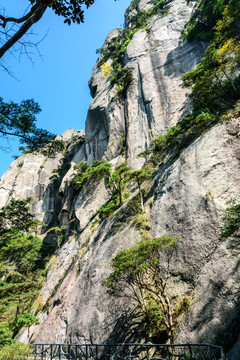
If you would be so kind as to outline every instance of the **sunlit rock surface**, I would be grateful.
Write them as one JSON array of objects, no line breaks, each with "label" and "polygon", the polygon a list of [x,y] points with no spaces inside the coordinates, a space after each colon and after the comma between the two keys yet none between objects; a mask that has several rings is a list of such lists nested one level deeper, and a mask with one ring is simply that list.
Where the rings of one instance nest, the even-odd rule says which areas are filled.
[{"label": "sunlit rock surface", "polygon": [[[12,198],[24,198],[32,196],[32,213],[46,223],[43,232],[51,226],[69,226],[65,242],[58,250],[48,265],[47,277],[38,299],[43,308],[38,314],[41,323],[22,330],[17,338],[22,341],[53,343],[70,342],[74,343],[135,342],[146,341],[144,325],[134,320],[134,312],[128,300],[110,298],[102,284],[110,272],[110,261],[117,252],[137,244],[140,240],[140,233],[130,223],[124,224],[129,216],[128,200],[115,215],[99,224],[95,222],[98,209],[110,199],[109,191],[104,181],[95,186],[90,183],[79,192],[73,189],[70,182],[76,172],[74,165],[80,161],[87,161],[91,164],[93,160],[105,159],[116,165],[126,159],[133,168],[141,168],[144,159],[136,156],[149,147],[152,137],[166,133],[167,129],[183,118],[191,110],[191,105],[181,84],[181,76],[198,64],[207,45],[199,42],[186,43],[180,39],[182,28],[191,15],[193,1],[188,7],[186,0],[173,0],[168,3],[169,13],[161,18],[156,16],[149,20],[149,33],[143,30],[137,31],[128,45],[124,60],[124,66],[133,68],[134,82],[128,90],[124,101],[116,98],[117,88],[111,86],[109,78],[104,78],[101,69],[95,64],[89,83],[93,99],[87,115],[85,133],[69,130],[62,135],[67,145],[69,169],[54,181],[49,180],[53,170],[61,166],[62,153],[48,160],[41,155],[27,155],[14,161],[7,172],[2,177],[0,184],[0,206],[4,206]],[[233,247],[230,240],[220,240],[221,220],[229,200],[240,198],[239,175],[240,152],[239,147],[239,119],[230,119],[211,128],[186,148],[174,162],[160,166],[151,184],[151,199],[146,199],[145,206],[150,217],[153,238],[166,234],[179,237],[177,248],[170,265],[171,276],[167,290],[174,303],[184,295],[190,295],[193,300],[188,311],[182,317],[176,332],[176,342],[208,342],[223,345],[229,353],[229,359],[238,360],[239,308],[239,254]],[[113,38],[121,33],[123,29],[115,29],[109,35],[104,46]],[[140,7],[147,10],[151,5],[151,1],[140,1]],[[43,241],[51,241],[48,235]]]}]

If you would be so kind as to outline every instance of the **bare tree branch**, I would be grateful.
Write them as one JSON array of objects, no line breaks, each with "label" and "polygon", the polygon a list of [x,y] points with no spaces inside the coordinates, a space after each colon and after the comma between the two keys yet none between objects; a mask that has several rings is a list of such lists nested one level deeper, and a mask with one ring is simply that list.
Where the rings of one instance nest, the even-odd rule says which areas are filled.
[{"label": "bare tree branch", "polygon": [[[27,8],[24,15],[19,18],[9,16],[5,16],[5,14],[0,14],[0,33],[2,37],[0,40],[1,47],[0,48],[0,58],[2,58],[4,54],[18,43],[21,43],[21,38],[28,33],[29,29],[37,22],[39,21],[45,12],[48,7],[51,8],[56,15],[61,16],[65,18],[64,23],[69,25],[73,22],[79,24],[84,22],[84,10],[82,10],[82,6],[85,6],[87,8],[94,3],[95,0],[29,0],[31,7],[29,11],[29,5]],[[32,56],[25,49],[27,45],[30,45],[23,41],[23,48],[20,48],[20,50],[25,51],[26,54]]]},{"label": "bare tree branch", "polygon": [[1,25],[4,29],[7,23],[8,22],[21,23],[25,21],[31,17],[34,12],[34,11],[37,6],[37,4],[36,3],[26,15],[19,19],[11,17],[4,17],[4,16],[0,14],[0,20],[2,20],[2,23],[0,23],[0,27]]},{"label": "bare tree branch", "polygon": [[0,48],[0,58],[15,44],[24,36],[31,27],[34,24],[41,19],[42,16],[46,10],[51,1],[49,0],[48,1],[42,2],[37,3],[32,9],[34,8],[34,10],[32,13],[31,10],[28,14],[29,16],[27,19],[24,23],[14,35],[8,39],[6,43]]},{"label": "bare tree branch", "polygon": [[4,131],[0,129],[0,133],[5,136],[14,136],[19,137],[27,141],[32,141],[32,139],[30,137],[23,135],[15,133],[17,132],[13,133]]}]

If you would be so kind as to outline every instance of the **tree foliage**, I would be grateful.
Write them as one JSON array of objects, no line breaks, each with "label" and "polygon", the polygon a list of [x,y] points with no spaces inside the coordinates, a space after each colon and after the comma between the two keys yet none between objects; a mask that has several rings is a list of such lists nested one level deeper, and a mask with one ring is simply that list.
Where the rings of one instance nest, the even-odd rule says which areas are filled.
[{"label": "tree foliage", "polygon": [[[168,277],[168,266],[172,257],[177,238],[166,235],[162,237],[141,242],[140,244],[127,250],[121,251],[112,259],[111,264],[113,271],[104,283],[108,288],[109,294],[119,297],[128,297],[134,300],[140,310],[143,317],[150,332],[157,332],[160,336],[161,340],[172,340],[174,327],[174,312],[166,291],[166,285]],[[166,259],[167,268],[161,267],[161,257]]]},{"label": "tree foliage", "polygon": [[14,263],[14,269],[21,273],[26,274],[33,265],[41,256],[40,249],[41,251],[42,244],[41,239],[37,238],[32,235],[26,235],[22,232],[17,232],[19,233],[12,234],[9,238],[5,237],[5,245],[1,247],[0,262],[7,258],[9,263],[10,262]]},{"label": "tree foliage", "polygon": [[75,165],[74,169],[78,171],[75,177],[71,181],[72,186],[73,184],[74,189],[80,191],[87,183],[90,179],[94,179],[94,180],[98,181],[103,178],[108,178],[109,176],[112,164],[108,163],[104,160],[95,160],[90,166],[86,161],[82,161]]},{"label": "tree foliage", "polygon": [[153,169],[148,166],[145,166],[144,168],[137,170],[132,170],[129,175],[129,179],[134,179],[136,182],[139,190],[141,206],[143,213],[144,211],[143,194],[142,192],[141,185],[146,181],[151,179],[153,171]]},{"label": "tree foliage", "polygon": [[28,198],[24,200],[18,200],[12,199],[9,204],[0,209],[0,236],[4,236],[4,235],[9,233],[13,234],[19,231],[28,231],[31,227],[35,225],[35,220],[33,220],[33,217],[29,210],[29,203],[31,200],[31,198]]},{"label": "tree foliage", "polygon": [[12,136],[19,138],[21,144],[26,145],[20,147],[20,150],[27,152],[32,152],[38,149],[46,156],[50,156],[57,152],[63,151],[64,146],[63,142],[59,140],[54,140],[56,135],[52,134],[46,130],[36,127],[36,115],[40,113],[41,109],[38,103],[32,99],[28,100],[24,100],[19,104],[12,102],[4,102],[0,96],[0,135],[3,137],[8,138]]},{"label": "tree foliage", "polygon": [[84,11],[82,8],[84,5],[87,8],[94,3],[94,0],[29,0],[30,4],[31,4],[30,9],[23,9],[23,16],[19,18],[15,18],[10,16],[7,16],[3,13],[0,14],[0,28],[3,28],[0,32],[0,44],[2,45],[0,48],[0,58],[10,49],[17,43],[24,47],[29,46],[22,39],[32,26],[40,20],[48,8],[52,9],[56,15],[61,16],[66,20],[63,21],[69,25],[72,23],[70,22],[79,23],[84,22]]},{"label": "tree foliage", "polygon": [[[214,30],[213,32],[214,27],[219,19],[220,19],[225,6],[229,3],[229,0],[198,0],[195,5],[194,10],[191,17],[189,21],[185,26],[184,31],[182,35],[190,41],[195,39],[199,40],[208,41],[213,39],[214,35]],[[186,0],[188,4],[192,0]]]},{"label": "tree foliage", "polygon": [[126,184],[129,180],[129,176],[131,168],[127,165],[127,161],[122,163],[116,166],[113,172],[110,176],[110,180],[108,186],[112,189],[113,193],[113,195],[117,195],[119,200],[119,205],[120,207],[123,203],[123,191]]},{"label": "tree foliage", "polygon": [[100,64],[101,71],[102,69],[103,76],[104,78],[108,78],[112,75],[113,69],[110,63],[105,62],[105,64],[104,62],[101,66]]},{"label": "tree foliage", "polygon": [[23,360],[32,359],[32,351],[30,345],[27,345],[14,341],[12,344],[4,346],[0,351],[0,360]]},{"label": "tree foliage", "polygon": [[236,201],[231,200],[228,204],[229,206],[226,208],[224,216],[223,215],[222,220],[224,224],[223,230],[220,235],[222,238],[233,237],[237,239],[240,239],[240,204],[236,204]]},{"label": "tree foliage", "polygon": [[218,119],[216,115],[212,113],[207,109],[201,109],[193,112],[188,115],[175,125],[169,128],[165,135],[160,135],[152,139],[151,143],[149,148],[137,155],[145,157],[147,163],[151,164],[151,166],[159,165],[165,157],[170,153],[173,158],[177,155],[193,141],[201,135],[204,131],[212,126],[216,123]]},{"label": "tree foliage", "polygon": [[0,309],[0,318],[1,322],[0,331],[0,347],[7,344],[10,344],[22,326],[28,326],[39,323],[37,317],[29,312],[33,301],[37,295],[43,279],[42,268],[44,264],[45,253],[41,239],[31,234],[36,231],[40,221],[33,219],[28,206],[30,199],[24,200],[13,200],[7,205],[2,208],[0,212]]},{"label": "tree foliage", "polygon": [[[192,95],[194,102],[195,110],[207,107],[214,111],[223,111],[232,106],[239,99],[240,89],[240,77],[239,73],[240,59],[240,4],[239,0],[220,1],[213,0],[211,1],[200,1],[197,10],[197,14],[205,5],[208,10],[208,5],[215,9],[218,14],[217,18],[213,24],[211,23],[213,33],[214,33],[213,39],[200,63],[196,68],[185,74],[183,78],[184,86],[188,87],[192,87]],[[207,19],[211,19],[211,15],[203,13],[202,17]],[[195,24],[201,24],[197,16],[198,22]]]}]

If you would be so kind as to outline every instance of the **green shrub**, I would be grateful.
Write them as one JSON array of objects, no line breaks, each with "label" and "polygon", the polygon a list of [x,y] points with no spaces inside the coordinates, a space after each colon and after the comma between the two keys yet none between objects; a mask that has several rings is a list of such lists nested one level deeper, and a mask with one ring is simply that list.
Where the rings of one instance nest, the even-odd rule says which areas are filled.
[{"label": "green shrub", "polygon": [[[156,1],[152,1],[153,5],[150,9],[146,10],[140,10],[139,5],[140,1],[136,1],[131,3],[130,7],[127,9],[126,14],[128,18],[128,22],[130,25],[132,30],[133,29],[141,29],[146,27],[147,25],[147,20],[151,18],[152,16],[157,15],[163,16],[167,13],[167,9],[164,9],[166,2],[165,0],[158,0]],[[134,15],[130,16],[131,11],[134,11]]]},{"label": "green shrub", "polygon": [[203,0],[198,3],[193,12],[190,19],[185,26],[183,33],[183,37],[190,41],[195,39],[203,41],[208,41],[212,40],[214,36],[214,32],[213,30],[217,22],[221,17],[224,7],[230,0],[223,0],[219,1],[213,0]]},{"label": "green shrub", "polygon": [[9,327],[9,323],[4,321],[0,323],[0,347],[4,345],[7,345],[12,343],[12,332]]},{"label": "green shrub", "polygon": [[179,122],[175,125],[169,128],[166,135],[160,135],[152,140],[150,149],[147,149],[138,155],[146,157],[146,160],[154,165],[156,165],[163,160],[166,155],[171,151],[174,151],[175,154],[179,153],[185,148],[193,141],[201,135],[205,130],[209,128],[217,122],[218,118],[217,116],[213,114],[207,109],[201,109],[194,112],[185,117],[182,121]]},{"label": "green shrub", "polygon": [[17,342],[15,342],[9,345],[5,345],[0,351],[0,360],[26,360],[31,358],[32,356],[32,352],[30,346]]},{"label": "green shrub", "polygon": [[111,200],[111,201],[107,203],[100,207],[100,208],[101,209],[97,210],[97,214],[98,213],[101,220],[107,218],[113,214],[115,210],[119,207],[116,203],[116,200]]},{"label": "green shrub", "polygon": [[239,74],[240,58],[239,24],[240,18],[240,5],[239,0],[224,0],[220,1],[214,0],[204,0],[199,2],[188,25],[185,35],[189,40],[195,38],[200,34],[199,30],[203,30],[206,36],[209,36],[211,41],[199,65],[194,69],[186,73],[183,77],[183,83],[185,87],[189,87],[192,91],[191,95],[193,102],[195,111],[205,106],[218,113],[223,113],[234,105],[239,100],[240,88],[240,78]]},{"label": "green shrub", "polygon": [[40,252],[42,245],[42,241],[38,238],[36,238],[32,235],[25,235],[22,231],[12,235],[6,244],[6,245],[1,247],[0,262],[7,258],[9,262],[10,261],[14,262],[15,266],[16,266],[17,270],[23,274],[26,274],[28,271],[34,264],[40,256]]},{"label": "green shrub", "polygon": [[126,92],[128,88],[132,85],[134,80],[132,72],[132,68],[128,68],[128,67],[123,68],[122,65],[119,64],[115,69],[111,77],[111,84],[116,84],[118,87],[118,91],[116,95],[116,97],[122,97],[126,95]]},{"label": "green shrub", "polygon": [[233,237],[237,239],[240,239],[240,204],[236,204],[236,201],[232,200],[231,201],[227,203],[232,206],[227,207],[225,211],[225,213],[221,220],[223,221],[224,225],[223,230],[220,235],[221,238]]},{"label": "green shrub", "polygon": [[88,163],[82,161],[73,168],[77,170],[77,173],[75,177],[70,182],[74,188],[76,190],[80,191],[86,184],[90,179],[95,179],[93,180],[98,181],[103,178],[108,178],[111,168],[112,165],[103,160],[97,160],[93,161],[92,165],[88,165]]},{"label": "green shrub", "polygon": [[136,302],[139,312],[142,316],[147,330],[149,334],[158,335],[162,340],[165,336],[165,341],[173,339],[174,327],[178,321],[174,316],[174,309],[166,291],[166,283],[169,276],[161,272],[161,262],[159,258],[161,253],[165,255],[170,262],[177,240],[179,239],[166,235],[155,239],[149,239],[127,250],[120,251],[111,261],[111,265],[113,270],[103,285],[108,287],[108,294],[118,297],[126,297]]},{"label": "green shrub", "polygon": [[[107,72],[111,79],[111,85],[118,85],[118,91],[115,97],[125,97],[127,90],[133,82],[132,69],[127,67],[123,67],[123,60],[126,49],[136,31],[146,28],[148,19],[157,14],[162,15],[166,14],[167,11],[163,9],[165,4],[165,0],[158,0],[148,11],[140,10],[138,5],[140,1],[135,1],[133,5],[132,3],[126,12],[128,15],[128,21],[130,24],[131,28],[127,28],[122,31],[118,36],[112,39],[105,48],[101,49],[101,59],[98,63],[99,68],[105,67],[107,60],[112,59],[112,63],[107,66],[111,66],[111,72]],[[133,8],[138,12],[130,17],[129,14]]]},{"label": "green shrub", "polygon": [[[6,206],[1,209],[0,214],[0,313],[2,322],[0,325],[0,344],[5,345],[10,344],[22,326],[28,325],[39,322],[34,315],[30,314],[30,310],[33,302],[37,296],[46,274],[42,269],[44,269],[46,260],[49,253],[49,249],[43,246],[42,240],[34,236],[30,233],[37,230],[39,222],[34,219],[29,210],[28,203],[30,199],[25,200],[13,200]],[[3,354],[0,359],[6,359]],[[9,358],[16,359],[17,357],[11,358],[9,354]]]},{"label": "green shrub", "polygon": [[26,326],[30,326],[34,324],[39,324],[39,321],[37,317],[36,316],[25,311],[17,318],[17,319],[14,325],[14,331],[17,332],[22,328],[20,327]]}]

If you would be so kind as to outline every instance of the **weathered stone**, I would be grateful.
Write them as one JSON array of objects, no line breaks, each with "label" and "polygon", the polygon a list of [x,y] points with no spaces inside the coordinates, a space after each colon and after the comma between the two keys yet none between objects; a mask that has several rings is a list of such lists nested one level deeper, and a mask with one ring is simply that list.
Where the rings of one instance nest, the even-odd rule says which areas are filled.
[{"label": "weathered stone", "polygon": [[240,179],[240,163],[235,154],[239,141],[239,134],[232,138],[228,133],[229,124],[224,123],[216,126],[197,140],[182,153],[180,157],[163,175],[160,179],[156,190],[155,199],[151,215],[153,236],[157,237],[166,233],[175,236],[179,236],[178,251],[172,262],[172,273],[176,278],[176,289],[178,289],[178,275],[188,286],[188,292],[194,291],[194,300],[188,314],[182,319],[176,337],[176,341],[181,343],[188,342],[204,342],[217,343],[226,346],[230,341],[226,333],[231,326],[233,319],[237,318],[238,309],[235,304],[239,301],[239,282],[240,270],[238,264],[238,257],[229,246],[229,241],[220,239],[221,225],[221,218],[230,199],[239,199],[240,195],[239,183]]},{"label": "weathered stone", "polygon": [[[49,178],[53,169],[59,167],[62,155],[46,161],[42,155],[28,155],[15,161],[1,179],[0,188],[0,206],[4,206],[12,197],[18,198],[33,197],[33,214],[46,222],[46,228],[52,226],[68,226],[65,242],[49,262],[47,278],[40,295],[43,306],[39,314],[40,324],[21,331],[18,337],[21,341],[44,342],[100,343],[144,341],[145,333],[143,323],[134,321],[133,309],[127,299],[115,299],[109,296],[102,284],[110,272],[110,261],[117,252],[137,244],[141,239],[139,232],[131,225],[128,216],[127,202],[110,218],[97,225],[97,209],[109,200],[110,196],[104,182],[90,183],[78,193],[72,188],[70,181],[75,174],[74,165],[80,161],[87,161],[91,164],[93,160],[102,159],[112,162],[114,166],[127,159],[129,164],[135,168],[140,168],[144,161],[136,155],[149,147],[152,138],[160,134],[165,134],[168,128],[180,121],[192,107],[182,87],[181,76],[198,64],[207,45],[200,42],[183,42],[180,38],[181,32],[192,11],[192,1],[189,6],[185,0],[171,0],[167,5],[169,12],[163,17],[154,16],[148,23],[149,34],[144,30],[137,31],[128,45],[124,59],[124,66],[132,69],[134,81],[128,90],[125,98],[117,99],[117,86],[112,86],[109,78],[104,78],[98,62],[93,70],[89,84],[93,98],[87,115],[85,143],[83,132],[79,133],[80,143],[69,144],[75,136],[71,128],[61,136],[68,141],[68,152],[69,169],[65,175],[51,184]],[[177,246],[170,263],[170,278],[166,289],[174,304],[186,295],[191,296],[193,300],[188,312],[182,316],[176,334],[175,342],[211,342],[221,344],[229,351],[229,359],[238,360],[239,304],[239,266],[237,249],[233,249],[232,239],[220,239],[221,221],[228,200],[240,198],[239,179],[239,119],[234,119],[230,119],[216,125],[202,135],[185,149],[174,162],[168,165],[169,155],[159,168],[153,181],[151,191],[154,197],[147,200],[146,209],[150,213],[152,234],[156,237],[167,234],[179,237]],[[109,34],[104,46],[121,33],[123,29],[116,29]],[[149,9],[152,1],[142,0],[139,5],[141,9]],[[167,267],[163,259],[162,268]]]},{"label": "weathered stone", "polygon": [[125,61],[127,67],[132,67],[135,81],[128,92],[127,101],[127,157],[130,164],[135,167],[143,165],[140,159],[136,162],[137,154],[149,147],[151,138],[161,134],[165,134],[168,128],[174,125],[185,115],[189,112],[191,105],[186,95],[186,90],[181,87],[182,83],[181,76],[198,64],[206,48],[206,44],[198,42],[194,42],[188,43],[180,40],[180,35],[185,23],[189,19],[191,10],[187,5],[185,0],[170,1],[168,14],[161,18],[155,17],[151,20],[148,27],[151,29],[149,36],[145,30],[141,30],[135,33],[126,50]]},{"label": "weathered stone", "polygon": [[[41,325],[30,327],[30,340],[37,343],[42,342],[48,343],[51,342],[65,342],[67,338],[73,343],[89,343],[92,341],[96,343],[106,341],[113,330],[115,324],[114,319],[122,314],[121,305],[123,301],[111,299],[102,285],[110,270],[110,259],[119,251],[134,245],[139,241],[139,235],[133,228],[125,227],[122,231],[111,236],[111,227],[114,221],[110,221],[101,225],[100,228],[94,231],[89,228],[85,230],[78,242],[75,241],[69,242],[60,250],[56,264],[50,269],[47,281],[41,293],[44,302],[50,298],[49,308],[40,315]],[[27,340],[27,333],[23,331],[19,334],[19,338],[22,342]],[[59,284],[57,291],[53,290]]]},{"label": "weathered stone", "polygon": [[97,215],[97,210],[109,200],[111,196],[111,192],[106,189],[106,185],[104,180],[101,180],[100,184],[95,182],[97,181],[93,181],[86,186],[81,191],[77,197],[74,204],[75,214],[80,224],[80,229],[84,229],[92,218]]}]

